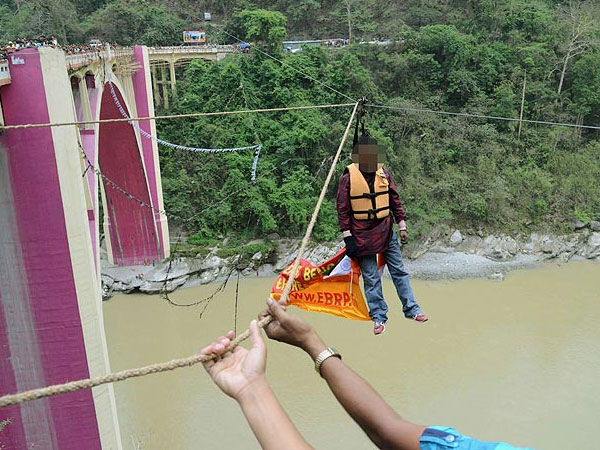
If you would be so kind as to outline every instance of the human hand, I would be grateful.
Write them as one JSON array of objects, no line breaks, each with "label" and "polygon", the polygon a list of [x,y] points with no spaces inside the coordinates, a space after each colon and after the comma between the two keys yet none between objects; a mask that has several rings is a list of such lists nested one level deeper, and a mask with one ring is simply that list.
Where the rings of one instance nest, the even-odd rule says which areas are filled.
[{"label": "human hand", "polygon": [[405,230],[400,230],[400,242],[402,245],[406,245],[408,242],[408,232]]},{"label": "human hand", "polygon": [[229,353],[230,341],[235,337],[233,331],[229,331],[226,335],[218,338],[210,345],[201,350],[200,354],[207,355],[214,354],[218,357],[203,363],[204,367],[215,383],[227,395],[237,400],[244,392],[255,384],[265,382],[264,374],[266,363],[266,347],[255,319],[249,325],[251,334],[249,350],[239,346]]},{"label": "human hand", "polygon": [[265,332],[269,338],[301,348],[307,352],[313,359],[323,350],[327,347],[310,325],[300,318],[287,313],[282,305],[270,298],[267,301],[268,309],[262,312],[259,316],[260,319],[270,314],[274,319],[265,328]]},{"label": "human hand", "polygon": [[351,236],[344,237],[344,239],[346,250],[346,255],[351,258],[355,258],[359,256],[360,256],[359,249],[354,236],[350,235]]}]

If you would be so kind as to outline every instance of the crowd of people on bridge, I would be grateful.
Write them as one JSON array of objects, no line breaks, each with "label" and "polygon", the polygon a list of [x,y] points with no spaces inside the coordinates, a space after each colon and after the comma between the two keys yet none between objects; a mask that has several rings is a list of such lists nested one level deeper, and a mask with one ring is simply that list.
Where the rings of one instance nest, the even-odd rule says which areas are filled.
[{"label": "crowd of people on bridge", "polygon": [[[27,48],[50,47],[60,48],[68,55],[84,53],[96,53],[104,49],[109,43],[96,40],[87,44],[76,44],[60,45],[54,36],[49,37],[41,36],[34,39],[18,39],[14,41],[10,41],[5,45],[0,46],[0,60],[7,59],[10,54]],[[113,49],[122,47],[117,44],[109,44]]]}]

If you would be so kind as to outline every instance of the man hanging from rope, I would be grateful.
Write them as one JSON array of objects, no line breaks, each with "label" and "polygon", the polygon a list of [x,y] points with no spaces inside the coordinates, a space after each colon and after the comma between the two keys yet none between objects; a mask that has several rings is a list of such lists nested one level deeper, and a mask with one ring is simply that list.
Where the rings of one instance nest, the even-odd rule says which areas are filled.
[{"label": "man hanging from rope", "polygon": [[366,300],[369,306],[369,314],[374,323],[374,334],[379,335],[385,331],[388,307],[383,296],[380,274],[378,270],[377,254],[383,254],[398,295],[403,305],[403,312],[406,318],[422,323],[428,320],[416,300],[410,285],[409,276],[404,267],[401,249],[393,226],[394,220],[399,226],[401,244],[407,244],[408,234],[406,226],[406,216],[395,185],[390,173],[378,160],[377,140],[365,133],[364,121],[362,125],[362,135],[358,138],[358,121],[357,119],[353,148],[353,163],[347,167],[340,180],[337,193],[338,222],[344,238],[348,257],[358,259],[363,277]]}]

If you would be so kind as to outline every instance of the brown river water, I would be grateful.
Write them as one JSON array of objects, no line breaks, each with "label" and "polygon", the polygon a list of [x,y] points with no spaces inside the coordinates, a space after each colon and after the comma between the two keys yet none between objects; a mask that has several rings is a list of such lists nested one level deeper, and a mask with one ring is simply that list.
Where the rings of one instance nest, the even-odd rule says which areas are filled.
[{"label": "brown river water", "polygon": [[[600,263],[576,262],[508,273],[504,282],[481,279],[456,281],[413,281],[413,287],[420,304],[431,318],[425,325],[405,320],[389,279],[383,287],[391,309],[386,334],[373,337],[371,324],[289,309],[309,321],[330,345],[337,347],[346,362],[367,380],[405,417],[417,423],[454,426],[464,434],[487,440],[504,440],[513,444],[548,450],[600,449],[598,424],[600,420]],[[227,449],[250,449],[259,448],[236,403],[221,393],[200,366],[116,383],[115,390],[124,449],[158,450]],[[225,291],[214,298],[200,320],[198,308],[173,308],[158,296],[118,295],[103,304],[111,368],[119,370],[190,355],[234,326],[235,279],[231,279]],[[341,408],[314,370],[311,360],[299,350],[276,342],[268,342],[267,376],[275,392],[298,429],[316,449],[368,449],[375,448]],[[237,330],[245,330],[250,320],[264,307],[273,279],[240,279]],[[200,299],[215,291],[216,284],[176,291],[170,298],[182,303]]]}]

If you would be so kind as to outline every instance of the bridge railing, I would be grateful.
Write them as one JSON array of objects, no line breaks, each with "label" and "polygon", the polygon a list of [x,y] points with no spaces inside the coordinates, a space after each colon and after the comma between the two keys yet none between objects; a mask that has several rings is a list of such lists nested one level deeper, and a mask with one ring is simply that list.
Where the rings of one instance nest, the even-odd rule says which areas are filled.
[{"label": "bridge railing", "polygon": [[149,47],[148,51],[150,55],[151,54],[171,54],[194,53],[232,53],[237,51],[240,49],[236,46],[232,45],[208,45],[206,46],[182,46],[160,47]]},{"label": "bridge railing", "polygon": [[9,68],[9,64],[7,59],[0,59],[0,86],[7,85],[5,84],[10,84],[11,80],[11,78]]},{"label": "bridge railing", "polygon": [[92,51],[70,53],[66,55],[66,62],[70,69],[74,69],[102,60],[109,60],[114,58],[127,57],[131,57],[133,54],[133,48],[123,47],[125,48],[104,48]]}]

